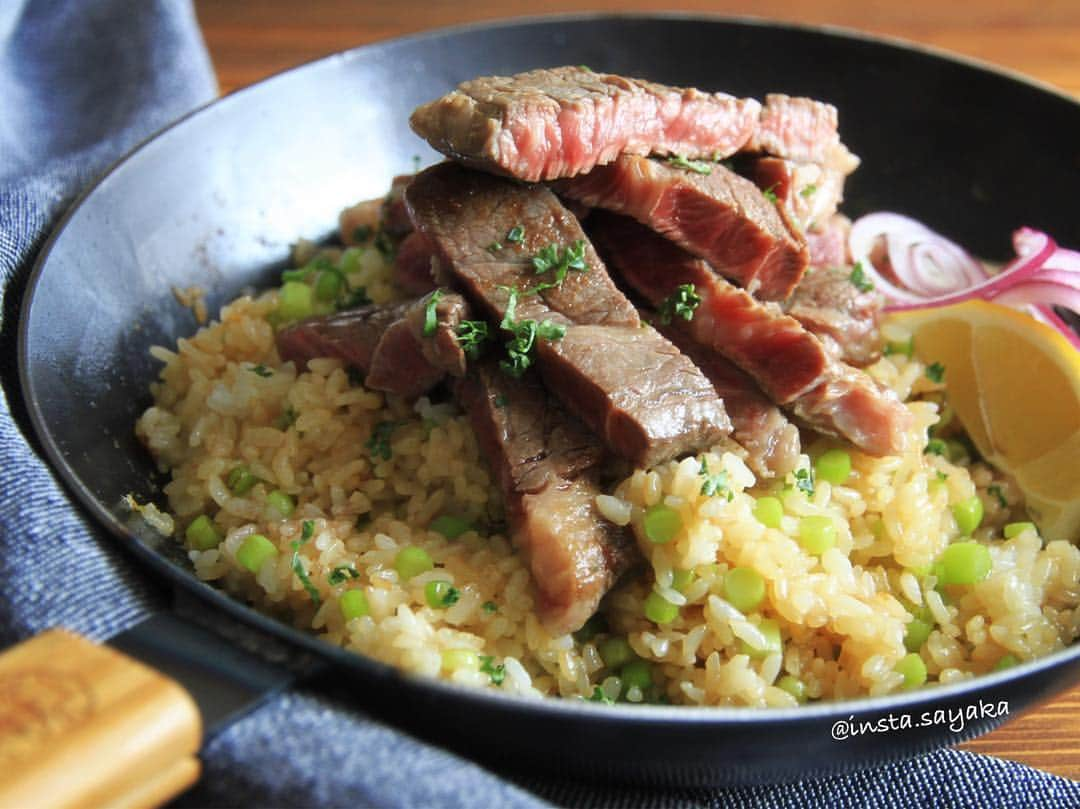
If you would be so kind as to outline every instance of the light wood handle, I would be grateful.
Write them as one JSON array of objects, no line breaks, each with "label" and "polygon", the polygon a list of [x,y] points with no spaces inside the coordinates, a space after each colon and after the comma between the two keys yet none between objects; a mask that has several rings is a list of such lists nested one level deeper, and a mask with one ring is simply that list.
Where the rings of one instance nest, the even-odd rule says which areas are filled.
[{"label": "light wood handle", "polygon": [[174,681],[121,653],[57,628],[30,639],[0,655],[0,807],[43,807],[133,809],[160,805],[194,784],[201,768],[196,755],[201,743],[202,725],[199,711],[189,694]]}]

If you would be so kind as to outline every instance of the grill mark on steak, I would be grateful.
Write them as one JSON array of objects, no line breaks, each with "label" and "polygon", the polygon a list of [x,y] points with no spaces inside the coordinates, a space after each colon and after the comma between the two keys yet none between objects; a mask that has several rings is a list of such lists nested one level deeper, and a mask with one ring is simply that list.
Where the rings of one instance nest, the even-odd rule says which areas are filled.
[{"label": "grill mark on steak", "polygon": [[539,598],[539,614],[549,630],[557,635],[578,630],[595,611],[603,595],[638,558],[632,533],[601,518],[594,500],[600,492],[600,467],[607,455],[593,434],[551,398],[531,372],[518,381],[500,372],[491,359],[471,365],[470,374],[455,385],[455,396],[470,418],[479,443],[504,494],[513,541],[526,558]]},{"label": "grill mark on steak", "polygon": [[592,207],[599,207],[630,216],[707,261],[718,271],[765,301],[786,299],[805,271],[809,258],[807,248],[783,210],[768,201],[754,183],[717,164],[707,175],[678,168],[659,161],[633,156],[622,156],[609,165],[598,167],[589,174],[555,183],[558,192]]},{"label": "grill mark on steak", "polygon": [[[435,244],[440,267],[489,319],[499,323],[506,313],[511,289],[524,290],[552,276],[535,274],[530,258],[547,245],[558,245],[560,250],[582,241],[587,272],[570,271],[559,287],[517,296],[515,321],[549,321],[565,328],[565,335],[556,341],[538,340],[535,350],[538,367],[551,392],[572,412],[591,427],[612,451],[639,466],[651,466],[677,456],[711,447],[730,430],[730,422],[709,380],[676,348],[653,329],[642,327],[637,311],[613,283],[578,223],[547,187],[519,183],[446,163],[422,171],[406,191],[406,200],[414,225]],[[523,242],[492,252],[486,247],[518,225],[524,229]]]},{"label": "grill mark on steak", "polygon": [[510,77],[482,77],[460,84],[456,90],[415,110],[409,120],[413,130],[443,154],[473,166],[531,182],[573,176],[613,160],[620,154],[678,154],[695,157],[732,155],[752,137],[762,105],[751,99],[738,99],[727,94],[672,87],[576,67],[533,70]]},{"label": "grill mark on steak", "polygon": [[720,353],[751,375],[771,399],[819,432],[844,437],[864,451],[874,455],[890,455],[904,450],[912,415],[895,395],[864,373],[832,358],[820,341],[776,305],[761,303],[715,274],[708,264],[629,218],[596,211],[589,218],[590,232],[612,267],[652,305],[657,306],[683,284],[693,284],[701,301],[691,322],[679,326],[701,346]]},{"label": "grill mark on steak", "polygon": [[430,294],[419,299],[384,306],[370,305],[330,315],[303,320],[279,331],[275,337],[281,359],[303,366],[308,360],[321,357],[337,358],[366,374],[365,387],[412,398],[430,390],[448,374],[461,377],[465,371],[465,356],[456,338],[457,325],[469,316],[468,305],[460,295],[444,292],[435,305],[436,329],[433,335],[425,338],[423,331]]}]

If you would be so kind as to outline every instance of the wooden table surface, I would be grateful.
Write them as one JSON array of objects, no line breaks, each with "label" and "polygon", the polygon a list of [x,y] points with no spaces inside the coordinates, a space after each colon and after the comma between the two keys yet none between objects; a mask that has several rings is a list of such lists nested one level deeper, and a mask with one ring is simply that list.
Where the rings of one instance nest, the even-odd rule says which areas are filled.
[{"label": "wooden table surface", "polygon": [[[1080,1],[1068,0],[975,0],[951,4],[940,0],[814,0],[757,0],[753,3],[728,0],[689,0],[676,4],[635,0],[594,0],[584,3],[550,0],[542,4],[508,0],[398,0],[375,2],[358,0],[195,0],[196,9],[224,94],[276,72],[337,51],[433,27],[542,12],[658,10],[663,8],[843,26],[931,45],[1021,72],[1080,98]],[[1080,689],[1079,685],[1053,701],[1010,722],[961,748],[1021,761],[1080,781]]]}]

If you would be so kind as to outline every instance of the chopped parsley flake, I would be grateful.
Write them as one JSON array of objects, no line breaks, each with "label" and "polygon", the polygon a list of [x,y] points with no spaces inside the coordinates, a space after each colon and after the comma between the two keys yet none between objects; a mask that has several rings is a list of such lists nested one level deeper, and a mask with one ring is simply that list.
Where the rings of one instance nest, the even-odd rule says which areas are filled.
[{"label": "chopped parsley flake", "polygon": [[273,375],[273,371],[262,364],[257,364],[249,369],[258,376],[263,378],[267,378]]},{"label": "chopped parsley flake", "polygon": [[706,161],[688,160],[684,155],[676,155],[669,158],[668,162],[671,166],[704,175],[709,175],[712,171],[712,166]]},{"label": "chopped parsley flake", "polygon": [[859,292],[869,292],[874,290],[874,285],[871,280],[867,277],[865,270],[861,262],[856,262],[852,269],[848,279]]},{"label": "chopped parsley flake", "polygon": [[813,496],[815,490],[814,477],[813,472],[811,468],[801,468],[794,471],[795,485],[796,489],[803,492],[809,497]]},{"label": "chopped parsley flake", "polygon": [[543,282],[529,289],[525,294],[532,294],[547,289],[561,287],[570,269],[585,273],[588,269],[585,259],[585,241],[580,239],[575,241],[569,247],[565,247],[561,250],[554,244],[550,244],[539,251],[531,260],[535,274],[539,275],[552,271],[554,280]]},{"label": "chopped parsley flake", "polygon": [[511,290],[501,327],[513,335],[511,340],[506,343],[507,359],[500,361],[500,366],[503,371],[516,378],[520,378],[533,363],[532,353],[535,347],[537,339],[543,339],[551,341],[561,339],[566,334],[566,327],[547,320],[538,323],[532,319],[518,321],[514,320],[518,294],[516,290]]},{"label": "chopped parsley flake", "polygon": [[607,705],[612,705],[616,702],[608,696],[601,686],[595,686],[591,695],[588,699],[589,701],[601,703]]},{"label": "chopped parsley flake", "polygon": [[439,301],[442,297],[443,293],[441,289],[436,289],[430,296],[425,306],[425,315],[422,333],[425,338],[430,338],[434,336],[437,330],[438,325],[437,306]]},{"label": "chopped parsley flake", "polygon": [[388,421],[381,421],[374,426],[372,433],[366,444],[372,456],[388,460],[392,457],[392,449],[390,444],[390,440],[394,429],[398,426],[396,422]]},{"label": "chopped parsley flake", "polygon": [[806,186],[799,191],[801,197],[807,198],[813,195],[818,189],[815,184],[811,183]]},{"label": "chopped parsley flake", "polygon": [[923,454],[932,454],[948,458],[948,447],[945,441],[937,438],[934,438],[929,440]]},{"label": "chopped parsley flake", "polygon": [[677,290],[662,301],[659,307],[659,314],[660,322],[665,325],[670,324],[675,317],[680,317],[686,321],[690,321],[701,302],[701,297],[697,295],[694,284],[681,284]]},{"label": "chopped parsley flake", "polygon": [[779,201],[775,191],[776,183],[763,190],[762,193],[766,200],[775,205]]},{"label": "chopped parsley flake", "polygon": [[946,368],[939,362],[935,362],[925,368],[925,376],[933,382],[942,384]]},{"label": "chopped parsley flake", "polygon": [[910,358],[914,353],[914,335],[903,342],[891,341],[886,344],[883,350],[883,355],[888,356],[896,354],[902,354]]},{"label": "chopped parsley flake", "polygon": [[494,241],[485,248],[488,252],[493,254],[503,249],[503,245],[498,241]]},{"label": "chopped parsley flake", "polygon": [[341,584],[350,579],[356,579],[361,576],[352,564],[336,566],[329,575],[327,579],[328,583],[333,586]]},{"label": "chopped parsley flake", "polygon": [[715,474],[710,474],[706,458],[702,457],[700,466],[699,475],[704,478],[700,491],[701,495],[711,497],[719,495],[725,497],[728,502],[732,502],[734,495],[728,484],[728,475],[726,470],[722,470]]},{"label": "chopped parsley flake", "polygon": [[374,246],[386,260],[392,261],[396,253],[396,248],[389,234],[385,231],[380,229],[375,237]]},{"label": "chopped parsley flake", "polygon": [[1008,503],[1000,486],[996,484],[994,484],[988,487],[987,492],[996,498],[997,501],[1002,508],[1008,508]]},{"label": "chopped parsley flake", "polygon": [[477,360],[483,343],[489,339],[489,327],[487,321],[477,320],[464,320],[459,323],[456,332],[456,339],[467,357]]},{"label": "chopped parsley flake", "polygon": [[505,237],[507,242],[514,244],[519,244],[524,241],[525,230],[523,226],[519,225],[516,225],[510,229]]},{"label": "chopped parsley flake", "polygon": [[938,470],[936,473],[936,479],[940,482],[944,482],[949,478],[948,474]]},{"label": "chopped parsley flake", "polygon": [[303,587],[316,607],[320,605],[321,599],[319,592],[312,583],[299,552],[300,547],[310,539],[310,536],[306,537],[302,535],[301,540],[290,542],[293,553],[291,563],[291,569],[300,581]]},{"label": "chopped parsley flake", "polygon": [[302,542],[306,542],[312,538],[314,531],[315,524],[313,520],[304,520],[302,524],[301,539]]},{"label": "chopped parsley flake", "polygon": [[486,614],[492,614],[496,612],[498,608],[497,604],[493,601],[485,601],[482,606],[482,611]]},{"label": "chopped parsley flake", "polygon": [[497,685],[501,685],[505,678],[505,667],[503,664],[493,665],[494,657],[486,655],[479,656],[481,663],[480,671],[489,675],[492,684]]},{"label": "chopped parsley flake", "polygon": [[281,430],[286,430],[296,422],[298,415],[295,409],[289,404],[284,410],[275,423],[275,425]]}]

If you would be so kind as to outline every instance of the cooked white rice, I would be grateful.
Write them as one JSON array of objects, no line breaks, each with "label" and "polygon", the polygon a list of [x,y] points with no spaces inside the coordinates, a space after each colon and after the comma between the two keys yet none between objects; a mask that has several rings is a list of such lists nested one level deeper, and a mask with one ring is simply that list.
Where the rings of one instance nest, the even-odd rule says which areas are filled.
[{"label": "cooked white rice", "polygon": [[[1003,540],[1002,525],[1025,518],[1015,484],[985,465],[961,466],[922,451],[938,406],[913,400],[917,448],[904,456],[875,458],[850,450],[854,472],[843,486],[819,480],[809,497],[786,481],[759,485],[733,446],[634,473],[596,503],[602,514],[620,525],[632,524],[649,566],[606,598],[600,632],[552,637],[534,615],[531,577],[500,526],[502,503],[465,417],[450,404],[406,403],[352,384],[340,361],[313,360],[304,373],[281,361],[273,343],[277,290],[228,304],[219,319],[173,349],[152,350],[165,366],[152,388],[154,403],[138,421],[136,431],[171,480],[165,490],[180,542],[189,523],[204,514],[224,537],[218,548],[188,551],[197,575],[323,639],[416,673],[516,693],[721,705],[775,706],[796,704],[790,684],[796,679],[810,700],[895,692],[905,685],[895,666],[906,654],[905,629],[914,616],[933,626],[918,652],[932,685],[986,673],[1004,660],[1027,660],[1063,647],[1080,636],[1080,550],[1064,541],[1044,543],[1032,529]],[[978,584],[937,588],[931,565],[959,534],[950,506],[978,493],[986,515],[974,538],[989,547],[993,572]],[[637,656],[651,664],[652,687],[626,687],[598,651],[610,638],[625,638]],[[919,363],[900,355],[882,359],[869,372],[905,397],[931,387]],[[766,581],[766,597],[745,615],[725,599],[724,574],[734,566],[751,567]],[[644,510],[662,501],[679,512],[684,528],[667,545],[648,542],[641,528]],[[368,248],[350,278],[379,302],[393,296],[385,261]],[[809,514],[829,517],[836,529],[836,546],[817,557],[799,543],[799,519]],[[269,538],[278,554],[254,575],[236,560],[237,551],[254,532]],[[395,569],[395,557],[407,545],[425,549],[436,567],[405,582]],[[441,514],[492,528],[449,539],[426,527]],[[753,516],[756,496],[780,496],[785,512],[779,528],[768,528]],[[643,604],[653,590],[679,609],[676,619],[661,626],[645,617]],[[460,598],[446,607],[429,607],[424,586],[435,580],[450,582]],[[339,601],[344,591],[362,589],[370,612],[345,623]],[[702,495],[702,460],[712,474],[724,470],[732,497]],[[243,463],[259,481],[241,497],[230,492],[227,475]],[[392,422],[389,459],[373,454],[368,441],[382,422]],[[296,509],[285,519],[267,500],[274,489],[292,496]],[[761,628],[770,620],[778,625],[783,644],[771,651]],[[834,444],[806,435],[810,456]],[[331,585],[333,572],[345,568],[356,572]],[[316,597],[295,571],[294,552]]]}]

